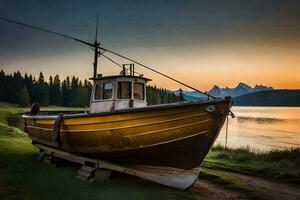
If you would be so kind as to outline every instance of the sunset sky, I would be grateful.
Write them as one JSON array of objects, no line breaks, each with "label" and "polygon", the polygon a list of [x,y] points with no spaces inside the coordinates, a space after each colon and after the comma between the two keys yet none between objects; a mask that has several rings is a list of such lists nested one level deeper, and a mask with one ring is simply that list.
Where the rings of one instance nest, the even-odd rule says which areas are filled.
[{"label": "sunset sky", "polygon": [[[209,90],[214,84],[223,87],[235,87],[240,81],[253,86],[261,84],[277,88],[300,89],[300,1],[280,0],[224,0],[196,1],[188,0],[135,1],[131,0],[109,1],[70,1],[46,0],[40,1],[26,0],[0,0],[0,17],[8,18],[63,33],[92,42],[95,36],[96,17],[99,16],[100,24],[100,33],[99,37],[102,46],[130,57],[202,90]],[[17,70],[37,75],[41,70],[46,76],[58,74],[62,77],[75,75],[82,79],[92,77],[93,51],[88,47],[70,40],[0,21],[0,68],[9,73]],[[171,89],[185,88],[177,84],[136,66],[137,71],[144,73],[148,77],[154,79],[152,84]],[[98,72],[108,75],[119,73],[121,69],[101,58]],[[129,63],[122,60],[116,59],[120,63]]]}]

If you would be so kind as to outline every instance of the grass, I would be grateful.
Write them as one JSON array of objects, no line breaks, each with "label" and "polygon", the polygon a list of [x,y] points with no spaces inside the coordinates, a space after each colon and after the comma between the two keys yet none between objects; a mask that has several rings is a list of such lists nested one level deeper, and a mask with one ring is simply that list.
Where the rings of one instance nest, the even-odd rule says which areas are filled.
[{"label": "grass", "polygon": [[29,111],[29,108],[25,108],[17,107],[16,105],[8,103],[2,102],[0,102],[0,125],[1,123],[3,124],[7,124],[7,117],[10,115],[14,115],[19,114],[24,112]]},{"label": "grass", "polygon": [[[0,102],[0,123],[5,124],[7,124],[7,118],[8,116],[19,115],[23,114],[25,112],[29,112],[30,110],[30,108],[26,108],[20,107],[14,104],[4,102]],[[87,110],[87,108],[75,107],[64,107],[54,106],[50,106],[48,107],[41,107],[41,110],[45,110],[49,111],[54,110],[75,111],[78,111]]]},{"label": "grass", "polygon": [[[7,118],[11,115],[19,115],[30,110],[27,108],[21,108],[12,104],[0,102],[0,199],[67,199],[152,199],[203,199],[200,193],[191,193],[172,189],[139,179],[133,179],[116,178],[105,181],[92,183],[86,182],[76,178],[77,168],[62,167],[55,169],[40,162],[36,158],[38,154],[37,149],[32,145],[30,140],[25,133],[16,128],[7,125]],[[234,178],[218,174],[215,174],[204,168],[220,169],[233,171],[248,174],[275,178],[293,183],[299,183],[300,177],[300,149],[293,149],[282,151],[273,151],[266,153],[261,153],[248,148],[230,149],[225,149],[221,146],[217,146],[212,148],[202,165],[204,167],[201,171],[200,178],[205,179],[215,184],[219,184],[226,189],[233,190],[245,195],[248,199],[265,199],[266,197],[252,188],[248,185]],[[57,109],[66,110],[66,108],[60,107],[50,107],[46,110],[52,110]],[[67,108],[67,110],[82,110],[82,108]]]},{"label": "grass", "polygon": [[268,152],[261,152],[252,150],[249,148],[239,148],[235,149],[225,148],[221,146],[217,146],[212,148],[202,164],[202,166],[207,168],[227,170],[233,171],[241,173],[265,177],[272,178],[291,183],[296,184],[300,184],[300,148],[296,148],[283,150],[275,150]]},{"label": "grass", "polygon": [[106,181],[91,183],[83,181],[75,177],[78,169],[66,168],[63,167],[55,169],[37,160],[37,149],[32,146],[29,138],[24,133],[17,133],[14,128],[5,128],[5,134],[1,126],[0,128],[0,178],[0,199],[87,199],[184,199],[195,199],[199,198],[195,194],[179,191],[165,187],[146,181],[138,179],[136,180],[117,178]]},{"label": "grass", "polygon": [[90,183],[76,178],[78,168],[74,167],[61,167],[54,170],[52,167],[37,160],[38,151],[31,143],[31,141],[25,133],[16,128],[11,127],[7,125],[6,120],[9,115],[14,115],[22,113],[27,110],[10,104],[1,103],[0,108],[0,173],[0,200],[13,199],[43,199],[47,200],[56,199],[72,200],[81,199],[103,199],[101,200],[128,199],[132,200],[139,199],[164,199],[168,200],[185,199],[201,199],[200,195],[182,191],[180,191],[139,179],[131,179],[118,177],[105,181]]}]

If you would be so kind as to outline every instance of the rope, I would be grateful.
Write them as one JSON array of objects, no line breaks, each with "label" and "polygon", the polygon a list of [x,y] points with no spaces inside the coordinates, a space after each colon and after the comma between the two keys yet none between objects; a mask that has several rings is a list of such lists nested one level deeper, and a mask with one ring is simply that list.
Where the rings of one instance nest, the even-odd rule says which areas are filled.
[{"label": "rope", "polygon": [[[109,57],[105,55],[102,53],[100,53],[101,55],[102,56],[113,63],[119,67],[123,69],[123,66],[115,61]],[[139,75],[143,75],[141,73],[134,71],[134,73],[138,74]]]},{"label": "rope", "polygon": [[95,42],[95,44],[90,43],[77,38],[60,33],[52,31],[39,27],[27,24],[13,20],[0,17],[0,20],[24,26],[30,28],[35,29],[40,31],[49,33],[74,40],[78,42],[80,42],[89,46],[92,47],[103,50],[132,62],[145,68],[167,78],[180,84],[186,87],[205,95],[209,98],[217,99],[217,97],[215,97],[207,93],[201,91],[185,83],[174,78],[156,70],[139,62],[127,57],[115,52],[105,48],[99,46],[99,43]]},{"label": "rope", "polygon": [[59,35],[59,36],[74,40],[90,46],[94,46],[94,44],[84,41],[80,39],[78,39],[74,37],[63,34],[57,32],[51,31],[46,29],[31,25],[20,22],[13,20],[0,17],[0,21],[1,20],[12,23],[20,25],[34,29],[44,32],[50,33],[55,35]]},{"label": "rope", "polygon": [[101,47],[98,48],[101,49],[115,55],[125,59],[134,63],[143,67],[147,69],[163,76],[178,83],[187,87],[198,92],[207,96],[214,99],[217,99],[217,97],[215,97],[207,93],[201,91],[187,84],[172,77],[167,75],[152,68],[143,64],[128,57],[124,56],[120,54],[105,48]]},{"label": "rope", "polygon": [[225,144],[225,150],[227,148],[227,144],[228,132],[228,121],[229,119],[227,114],[226,119],[226,131]]}]

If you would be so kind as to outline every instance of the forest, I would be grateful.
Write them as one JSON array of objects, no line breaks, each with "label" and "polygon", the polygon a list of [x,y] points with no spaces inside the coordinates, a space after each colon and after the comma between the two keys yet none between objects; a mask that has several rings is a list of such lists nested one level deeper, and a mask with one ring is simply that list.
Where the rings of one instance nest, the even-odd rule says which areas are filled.
[{"label": "forest", "polygon": [[234,105],[239,106],[287,106],[294,107],[292,106],[299,107],[300,105],[300,90],[299,90],[298,90],[276,89],[278,90],[273,90],[261,91],[253,93],[251,93],[243,95],[233,98],[234,104]]},{"label": "forest", "polygon": [[[23,76],[19,71],[7,75],[2,69],[0,72],[0,101],[3,101],[17,104],[22,107],[30,106],[33,103],[38,103],[42,106],[48,106],[50,105],[72,107],[84,107],[89,105],[89,101],[92,88],[91,82],[86,79],[82,81],[77,77],[73,76],[71,77],[67,76],[65,79],[61,80],[59,75],[51,76],[46,81],[42,72],[39,73],[39,77],[36,79],[33,75],[25,73]],[[149,105],[174,102],[183,101],[182,95],[176,96],[172,91],[154,86],[147,86],[147,101]]]}]

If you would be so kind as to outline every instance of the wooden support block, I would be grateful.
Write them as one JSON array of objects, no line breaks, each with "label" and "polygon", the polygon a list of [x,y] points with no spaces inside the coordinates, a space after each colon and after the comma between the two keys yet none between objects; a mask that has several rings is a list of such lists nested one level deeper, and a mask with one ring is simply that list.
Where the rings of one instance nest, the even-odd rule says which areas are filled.
[{"label": "wooden support block", "polygon": [[38,160],[42,161],[45,157],[46,156],[46,152],[45,151],[41,151],[40,149],[40,152],[37,157],[38,159]]},{"label": "wooden support block", "polygon": [[59,166],[59,159],[53,156],[54,155],[49,155],[45,154],[41,160],[42,161],[45,163],[49,164],[51,167],[55,167],[55,168]]},{"label": "wooden support block", "polygon": [[84,180],[93,181],[95,174],[95,168],[89,166],[83,165],[79,171],[78,170],[78,174],[77,177]]},{"label": "wooden support block", "polygon": [[95,181],[101,181],[109,179],[110,176],[112,171],[107,169],[96,169],[95,171],[95,175],[94,177]]}]

